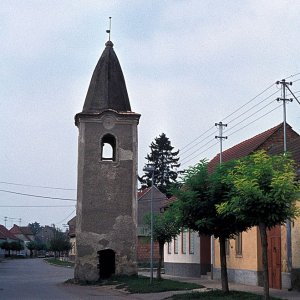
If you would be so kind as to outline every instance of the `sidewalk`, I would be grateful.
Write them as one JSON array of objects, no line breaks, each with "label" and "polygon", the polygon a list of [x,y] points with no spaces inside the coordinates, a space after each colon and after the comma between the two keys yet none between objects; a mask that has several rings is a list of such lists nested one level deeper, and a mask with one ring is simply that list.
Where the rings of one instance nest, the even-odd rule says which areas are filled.
[{"label": "sidewalk", "polygon": [[[184,282],[195,283],[202,285],[210,289],[221,289],[221,282],[218,280],[212,280],[204,278],[181,277],[162,274],[163,278],[175,280]],[[300,292],[294,291],[289,291],[285,289],[281,290],[274,289],[270,289],[270,296],[276,297],[282,299],[294,300],[298,299],[300,300]],[[247,285],[234,283],[229,282],[229,290],[235,290],[248,292],[258,294],[263,294],[263,288],[258,286]],[[153,298],[154,294],[152,294],[152,298],[147,298],[143,293],[143,299],[153,299],[159,300],[164,298],[159,298],[159,294],[158,296]],[[149,272],[139,272],[139,275],[149,276]],[[173,292],[170,294],[174,294],[178,292]],[[162,294],[164,293],[159,293]]]}]

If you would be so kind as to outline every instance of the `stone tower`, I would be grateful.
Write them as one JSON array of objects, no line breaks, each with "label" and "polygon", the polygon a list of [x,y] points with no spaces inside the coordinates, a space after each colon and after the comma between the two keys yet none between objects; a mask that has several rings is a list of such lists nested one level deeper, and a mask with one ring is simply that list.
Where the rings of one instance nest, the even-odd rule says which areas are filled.
[{"label": "stone tower", "polygon": [[75,115],[75,123],[79,130],[78,149],[78,172],[76,238],[77,255],[75,262],[75,279],[83,281],[95,281],[102,278],[107,278],[114,274],[125,274],[129,275],[137,273],[136,258],[136,207],[137,175],[137,127],[140,115],[131,111],[131,109],[124,78],[118,59],[114,51],[112,42],[108,41],[93,73],[82,112]]}]

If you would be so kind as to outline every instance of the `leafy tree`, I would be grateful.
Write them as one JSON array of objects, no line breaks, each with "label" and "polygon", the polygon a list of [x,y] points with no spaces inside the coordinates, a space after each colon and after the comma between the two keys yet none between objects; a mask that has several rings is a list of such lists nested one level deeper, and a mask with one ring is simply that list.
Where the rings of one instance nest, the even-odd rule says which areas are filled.
[{"label": "leafy tree", "polygon": [[15,251],[19,251],[18,252],[22,250],[24,250],[24,248],[23,244],[20,243],[22,242],[16,242],[14,241],[10,243],[11,245],[11,250]]},{"label": "leafy tree", "polygon": [[57,251],[59,256],[60,256],[61,252],[68,252],[71,248],[72,247],[68,237],[67,234],[64,233],[59,230],[56,230],[56,231],[53,238],[50,241],[49,250],[54,252],[55,253],[55,257],[57,257]]},{"label": "leafy tree", "polygon": [[28,228],[29,226],[34,235],[36,235],[41,228],[40,223],[36,222],[32,223],[29,223],[28,226]]},{"label": "leafy tree", "polygon": [[29,251],[30,249],[30,257],[34,256],[33,255],[33,250],[36,250],[36,242],[32,241],[30,241],[26,246]]},{"label": "leafy tree", "polygon": [[12,255],[11,254],[11,243],[7,241],[6,241],[2,243],[1,243],[0,247],[6,251],[8,251],[8,256]]},{"label": "leafy tree", "polygon": [[[156,137],[154,142],[152,142],[150,146],[151,152],[146,157],[147,162],[146,165],[150,165],[154,167],[155,184],[160,191],[166,195],[170,196],[169,191],[171,184],[176,182],[179,172],[175,169],[180,166],[178,157],[179,151],[173,151],[174,147],[172,146],[170,141],[168,137],[163,133],[158,137]],[[144,187],[151,187],[151,182],[152,172],[147,172],[141,177],[139,177],[139,180]]]},{"label": "leafy tree", "polygon": [[[176,211],[176,207],[171,205],[164,213],[157,213],[153,215],[153,240],[159,243],[159,258],[157,272],[157,279],[161,279],[161,272],[163,257],[164,243],[171,242],[174,237],[180,232],[180,224],[178,218],[175,216],[178,216],[178,212]],[[151,222],[151,215],[149,214],[145,216],[146,222],[150,228]]]},{"label": "leafy tree", "polygon": [[232,162],[228,163],[224,163],[217,167],[213,173],[209,174],[206,161],[202,160],[195,166],[187,170],[184,175],[180,186],[174,187],[173,192],[177,199],[176,203],[180,217],[181,224],[203,235],[213,236],[219,239],[220,247],[221,275],[222,289],[225,293],[229,291],[228,283],[225,246],[226,239],[231,238],[236,234],[247,229],[243,221],[238,222],[234,214],[223,214],[217,211],[216,206],[229,200],[228,196],[232,186],[229,180],[225,181],[223,179],[228,173],[233,166]]},{"label": "leafy tree", "polygon": [[221,214],[230,215],[234,213],[237,220],[242,220],[242,222],[247,222],[248,226],[258,226],[260,232],[262,248],[263,273],[264,287],[264,298],[269,299],[268,265],[267,252],[267,229],[277,225],[281,225],[295,217],[298,213],[295,207],[299,186],[296,182],[296,174],[293,161],[288,156],[282,155],[271,156],[267,155],[265,151],[259,151],[247,157],[240,159],[227,178],[233,186],[230,197],[228,201],[219,205],[218,210]]}]

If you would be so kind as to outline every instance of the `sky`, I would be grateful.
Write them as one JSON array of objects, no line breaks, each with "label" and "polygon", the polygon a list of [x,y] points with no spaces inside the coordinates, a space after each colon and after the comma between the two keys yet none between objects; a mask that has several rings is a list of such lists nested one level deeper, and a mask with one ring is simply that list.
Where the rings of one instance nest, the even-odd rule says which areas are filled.
[{"label": "sky", "polygon": [[[223,150],[283,122],[283,103],[275,100],[282,97],[282,88],[274,83],[283,79],[293,82],[291,90],[300,97],[300,1],[287,0],[211,1],[207,0],[183,1],[176,0],[144,1],[54,0],[42,1],[2,0],[0,6],[0,39],[0,112],[0,141],[0,223],[10,228],[14,223],[23,226],[36,221],[43,225],[53,224],[63,229],[68,220],[75,215],[77,176],[77,146],[78,130],[74,124],[74,114],[81,112],[92,73],[108,39],[109,17],[112,17],[111,37],[124,74],[132,110],[141,114],[139,127],[139,174],[141,175],[150,143],[163,132],[168,136],[175,150],[180,149],[181,169],[195,164],[201,159],[210,159],[218,153],[220,147],[215,137],[219,133],[215,123],[222,122],[228,125],[224,131]],[[287,105],[287,122],[300,134],[300,104],[295,100]],[[292,97],[287,90],[287,98]],[[50,198],[27,196],[34,195]]]}]

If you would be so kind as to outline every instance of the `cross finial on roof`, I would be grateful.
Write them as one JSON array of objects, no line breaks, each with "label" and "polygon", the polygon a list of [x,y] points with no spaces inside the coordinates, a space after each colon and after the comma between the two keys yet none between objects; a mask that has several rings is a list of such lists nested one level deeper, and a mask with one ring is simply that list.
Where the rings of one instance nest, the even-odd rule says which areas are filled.
[{"label": "cross finial on roof", "polygon": [[109,29],[105,31],[107,32],[105,33],[108,33],[109,39],[110,42],[111,27],[111,17],[109,17]]}]

